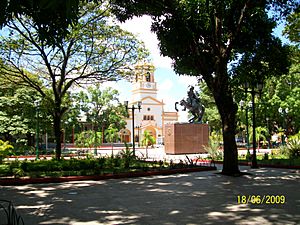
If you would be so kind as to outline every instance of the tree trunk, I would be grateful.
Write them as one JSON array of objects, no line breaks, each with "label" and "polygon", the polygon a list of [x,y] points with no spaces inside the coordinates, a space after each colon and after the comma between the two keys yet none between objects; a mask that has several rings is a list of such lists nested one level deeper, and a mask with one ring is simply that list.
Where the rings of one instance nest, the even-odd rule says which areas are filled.
[{"label": "tree trunk", "polygon": [[62,135],[61,128],[61,116],[60,112],[54,112],[54,131],[56,146],[56,158],[58,161],[61,157],[61,133]]},{"label": "tree trunk", "polygon": [[34,137],[31,133],[27,132],[29,133],[26,133],[27,145],[30,146],[34,146]]},{"label": "tree trunk", "polygon": [[227,94],[223,93],[219,93],[221,94],[219,99],[218,102],[216,100],[217,105],[222,121],[222,126],[224,150],[223,168],[222,173],[228,175],[232,175],[237,174],[240,172],[238,166],[238,157],[237,146],[235,141],[236,115],[236,107],[233,101],[232,97]]},{"label": "tree trunk", "polygon": [[238,157],[237,146],[235,141],[236,125],[236,118],[237,106],[234,102],[232,93],[230,89],[229,80],[227,72],[227,65],[226,60],[221,59],[217,62],[216,69],[216,76],[212,79],[207,79],[205,80],[208,86],[212,92],[222,121],[223,145],[223,151],[224,155],[223,162],[223,168],[222,173],[228,175],[235,175],[240,173],[238,165]]}]

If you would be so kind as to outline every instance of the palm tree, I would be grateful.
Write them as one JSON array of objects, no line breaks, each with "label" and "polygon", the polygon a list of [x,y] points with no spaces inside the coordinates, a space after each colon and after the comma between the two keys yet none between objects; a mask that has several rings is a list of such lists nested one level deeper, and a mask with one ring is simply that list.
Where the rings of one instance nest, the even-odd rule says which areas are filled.
[{"label": "palm tree", "polygon": [[[258,126],[260,127],[256,127],[255,132],[256,139],[256,143],[258,143],[258,150],[260,147],[260,140],[262,139],[263,142],[266,142],[267,140],[266,136],[268,133],[268,129],[266,127],[262,127]],[[253,138],[253,131],[252,133],[253,128],[251,127],[250,126],[249,133],[249,139],[252,140]]]},{"label": "palm tree", "polygon": [[146,158],[148,158],[148,147],[149,145],[153,145],[155,142],[156,141],[154,137],[151,135],[149,131],[145,130],[143,135],[142,144],[144,146],[146,146]]},{"label": "palm tree", "polygon": [[113,155],[113,142],[116,141],[119,136],[118,133],[118,129],[111,126],[108,127],[110,128],[106,129],[105,134],[105,136],[106,140],[110,142],[111,143],[112,151],[112,157]]}]

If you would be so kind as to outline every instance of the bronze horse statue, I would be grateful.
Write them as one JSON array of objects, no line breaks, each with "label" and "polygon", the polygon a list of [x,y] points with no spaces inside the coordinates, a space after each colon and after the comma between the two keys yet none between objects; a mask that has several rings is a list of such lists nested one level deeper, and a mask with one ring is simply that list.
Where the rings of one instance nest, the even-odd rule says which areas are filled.
[{"label": "bronze horse statue", "polygon": [[205,109],[204,105],[199,102],[196,103],[198,104],[191,104],[187,101],[183,99],[179,102],[176,102],[175,104],[175,108],[178,113],[178,110],[177,105],[180,104],[184,108],[181,110],[186,111],[187,108],[192,115],[192,118],[189,119],[189,123],[202,123],[202,118],[204,114],[205,110]]}]

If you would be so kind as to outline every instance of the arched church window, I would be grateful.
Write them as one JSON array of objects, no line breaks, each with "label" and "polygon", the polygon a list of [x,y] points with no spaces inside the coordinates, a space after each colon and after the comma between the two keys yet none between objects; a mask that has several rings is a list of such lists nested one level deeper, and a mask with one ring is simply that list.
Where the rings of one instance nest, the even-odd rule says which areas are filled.
[{"label": "arched church window", "polygon": [[150,72],[147,72],[146,77],[146,81],[149,82],[150,82]]}]

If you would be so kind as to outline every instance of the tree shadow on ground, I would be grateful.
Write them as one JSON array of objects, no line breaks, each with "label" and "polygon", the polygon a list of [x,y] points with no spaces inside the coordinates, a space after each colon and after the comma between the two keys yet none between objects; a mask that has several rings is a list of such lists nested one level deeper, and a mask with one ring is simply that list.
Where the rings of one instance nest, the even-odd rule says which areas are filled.
[{"label": "tree shadow on ground", "polygon": [[[296,224],[300,221],[299,210],[300,204],[299,181],[300,175],[287,170],[273,169],[257,169],[251,171],[252,175],[245,175],[241,177],[232,177],[220,175],[215,172],[197,172],[197,173],[114,180],[69,182],[57,184],[41,184],[10,187],[0,187],[0,197],[13,201],[26,224],[208,224]],[[247,196],[252,195],[285,195],[286,204],[238,204],[237,197],[243,195]]]}]

